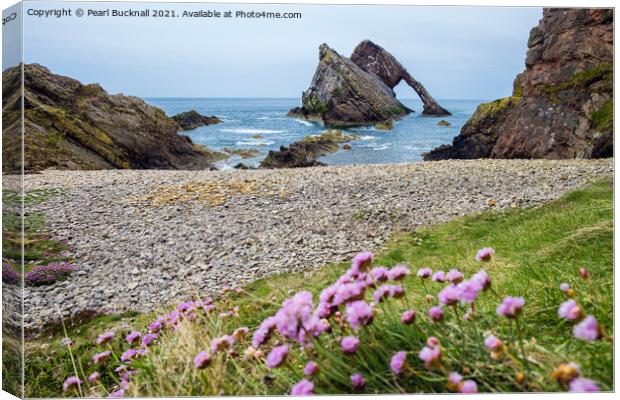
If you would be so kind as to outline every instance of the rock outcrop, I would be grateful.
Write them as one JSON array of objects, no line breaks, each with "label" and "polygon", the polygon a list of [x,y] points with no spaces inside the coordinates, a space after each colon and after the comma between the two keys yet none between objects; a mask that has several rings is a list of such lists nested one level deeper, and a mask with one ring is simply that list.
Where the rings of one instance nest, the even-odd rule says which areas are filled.
[{"label": "rock outcrop", "polygon": [[322,44],[319,49],[319,62],[311,83],[309,89],[302,94],[302,106],[290,110],[289,116],[321,121],[328,127],[345,127],[367,125],[386,124],[407,114],[412,111],[397,100],[393,88],[403,79],[419,94],[424,104],[423,115],[449,115],[450,113],[439,105],[419,82],[415,80],[397,60],[384,49],[367,40],[360,43],[355,49],[350,59],[340,55],[326,44]]},{"label": "rock outcrop", "polygon": [[424,160],[487,158],[542,158],[551,159],[612,157],[613,153],[613,9],[545,9],[539,25],[532,29],[528,42],[528,50],[525,61],[526,70],[515,78],[512,96],[480,105],[450,146],[441,146],[424,155]]},{"label": "rock outcrop", "polygon": [[440,116],[451,115],[451,113],[439,105],[422,84],[413,78],[394,56],[383,48],[369,40],[364,40],[356,46],[351,56],[351,61],[367,72],[379,77],[387,86],[393,89],[396,86],[403,80],[418,94],[423,103],[423,110],[422,115],[435,116]]},{"label": "rock outcrop", "polygon": [[[139,98],[121,95],[110,95],[97,84],[85,85],[74,79],[52,73],[46,68],[37,64],[25,64],[24,69],[24,171],[36,171],[48,168],[65,169],[207,169],[210,165],[210,160],[214,153],[193,143],[188,137],[177,134],[179,127],[173,119],[167,117],[161,109],[149,105]],[[21,97],[21,65],[3,71],[3,143],[4,171],[15,173],[19,162],[20,153]]]},{"label": "rock outcrop", "polygon": [[172,117],[178,124],[181,130],[192,130],[197,128],[203,126],[221,123],[221,120],[215,116],[208,117],[200,114],[194,110],[187,111],[177,114]]},{"label": "rock outcrop", "polygon": [[317,158],[339,150],[339,144],[346,143],[358,138],[354,135],[345,135],[339,130],[329,130],[317,136],[308,136],[296,142],[292,143],[289,147],[281,146],[279,151],[269,151],[268,156],[259,164],[263,168],[271,169],[280,168],[296,168],[325,165],[317,161]]}]

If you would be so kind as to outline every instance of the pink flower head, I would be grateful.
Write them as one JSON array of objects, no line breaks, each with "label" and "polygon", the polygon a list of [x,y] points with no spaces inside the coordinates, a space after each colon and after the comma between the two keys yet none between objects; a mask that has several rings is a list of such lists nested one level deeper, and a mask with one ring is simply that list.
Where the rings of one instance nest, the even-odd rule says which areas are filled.
[{"label": "pink flower head", "polygon": [[498,338],[495,336],[491,334],[486,337],[484,341],[485,346],[490,350],[495,351],[499,349],[502,345],[502,341]]},{"label": "pink flower head", "polygon": [[437,282],[442,283],[446,281],[446,275],[444,271],[438,271],[433,274],[431,280]]},{"label": "pink flower head", "polygon": [[598,386],[597,386],[595,382],[589,379],[581,378],[576,378],[571,380],[569,384],[569,392],[599,392],[600,390]]},{"label": "pink flower head", "polygon": [[220,337],[212,339],[211,342],[211,352],[215,354],[219,351],[229,349],[233,347],[234,343],[234,338],[229,335],[225,335]]},{"label": "pink flower head", "polygon": [[481,270],[474,274],[470,280],[476,283],[480,286],[482,291],[484,291],[491,287],[491,279],[488,274],[483,270]]},{"label": "pink flower head", "polygon": [[579,269],[579,275],[584,279],[588,279],[590,275],[588,270],[585,268],[583,267]]},{"label": "pink flower head", "polygon": [[402,265],[397,265],[388,271],[388,279],[396,281],[396,280],[400,280],[406,277],[410,272],[408,268],[406,266]]},{"label": "pink flower head", "polygon": [[429,309],[429,315],[431,319],[435,322],[439,322],[443,321],[444,315],[442,308],[439,306],[434,306]]},{"label": "pink flower head", "polygon": [[577,305],[576,301],[571,299],[561,303],[558,309],[558,316],[565,319],[572,320],[578,320],[582,316],[582,312],[581,308]]},{"label": "pink flower head", "polygon": [[357,337],[353,336],[346,336],[344,337],[343,337],[340,343],[341,345],[342,351],[347,354],[351,354],[356,352],[359,347],[360,343],[359,339]]},{"label": "pink flower head", "polygon": [[108,395],[108,398],[123,398],[125,395],[125,390],[122,388],[112,392]]},{"label": "pink flower head", "polygon": [[463,281],[457,285],[458,296],[459,300],[462,304],[470,304],[474,302],[477,298],[479,292],[483,290],[483,285],[472,277],[472,279]]},{"label": "pink flower head", "polygon": [[511,319],[515,318],[520,315],[525,304],[525,300],[521,297],[514,297],[508,296],[503,299],[501,304],[497,307],[496,312],[499,315],[501,315]]},{"label": "pink flower head", "polygon": [[100,377],[100,373],[96,371],[89,375],[87,379],[89,383],[94,383],[98,381],[99,381]]},{"label": "pink flower head", "polygon": [[140,333],[136,331],[131,331],[125,338],[125,339],[128,344],[132,344],[133,343],[138,339],[140,338]]},{"label": "pink flower head", "polygon": [[592,315],[588,315],[583,321],[573,327],[573,335],[577,338],[586,341],[595,341],[601,337],[601,331],[597,321]]},{"label": "pink flower head", "polygon": [[450,285],[441,290],[438,295],[438,298],[441,303],[445,305],[452,305],[456,304],[459,300],[460,292],[456,285]]},{"label": "pink flower head", "polygon": [[395,353],[391,359],[390,363],[390,367],[392,371],[395,375],[397,375],[401,374],[406,360],[406,352],[404,351],[400,351],[396,353]]},{"label": "pink flower head", "polygon": [[252,346],[256,348],[263,344],[268,340],[271,333],[275,327],[276,323],[276,318],[272,316],[265,319],[261,324],[258,329],[254,332],[252,340]]},{"label": "pink flower head", "polygon": [[155,321],[149,325],[148,329],[150,333],[155,333],[159,332],[162,328],[162,322],[158,320],[159,321]]},{"label": "pink flower head", "polygon": [[416,314],[415,311],[411,310],[407,310],[402,313],[401,318],[401,320],[400,318],[401,323],[408,325],[414,322],[416,318]]},{"label": "pink flower head", "polygon": [[284,361],[287,355],[290,347],[286,344],[274,347],[268,355],[266,359],[266,363],[268,368],[272,369],[277,367],[281,365]]},{"label": "pink flower head", "polygon": [[96,341],[97,344],[105,344],[109,342],[114,337],[115,333],[112,331],[107,331],[100,335],[99,335]]},{"label": "pink flower head", "polygon": [[493,254],[494,254],[494,250],[489,247],[485,247],[487,248],[480,249],[477,253],[475,258],[477,262],[490,261]]},{"label": "pink flower head", "polygon": [[351,303],[347,304],[346,309],[346,319],[350,326],[353,330],[357,330],[363,326],[367,326],[372,322],[373,318],[373,310],[365,301],[359,300]]},{"label": "pink flower head", "polygon": [[209,354],[205,351],[202,351],[198,353],[194,359],[194,366],[198,369],[202,369],[206,368],[209,364],[211,360],[211,358]]},{"label": "pink flower head", "polygon": [[304,379],[294,385],[291,389],[291,395],[296,396],[306,396],[313,395],[314,393],[314,384],[311,382],[305,379]]},{"label": "pink flower head", "polygon": [[373,254],[370,252],[361,252],[356,255],[353,260],[352,264],[353,268],[359,271],[364,271],[369,270],[371,266],[373,261]]},{"label": "pink flower head", "polygon": [[247,336],[249,332],[249,328],[245,327],[239,327],[233,332],[232,336],[234,339],[235,340],[239,341],[246,337]]},{"label": "pink flower head", "polygon": [[460,388],[460,392],[466,394],[477,393],[478,391],[477,385],[475,381],[471,380],[464,380]]},{"label": "pink flower head", "polygon": [[382,267],[377,267],[373,269],[372,268],[371,273],[372,277],[377,281],[380,282],[384,281],[388,279],[388,271],[386,268]]},{"label": "pink flower head", "polygon": [[79,386],[82,382],[79,378],[75,376],[71,376],[66,379],[63,384],[63,391],[67,391],[74,388]]},{"label": "pink flower head", "polygon": [[111,351],[109,350],[103,352],[95,354],[93,357],[93,363],[97,363],[104,362],[108,360],[111,354]]},{"label": "pink flower head", "polygon": [[308,376],[312,376],[316,374],[317,373],[319,369],[319,365],[315,362],[313,361],[309,361],[305,366],[303,371],[304,375]]},{"label": "pink flower head", "polygon": [[147,346],[151,345],[154,340],[157,339],[157,335],[154,333],[150,333],[143,335],[141,339],[141,343],[143,347],[147,347]]},{"label": "pink flower head", "polygon": [[463,380],[463,378],[459,373],[455,372],[451,372],[448,377],[448,382],[454,387],[458,387]]},{"label": "pink flower head", "polygon": [[568,283],[565,282],[560,284],[560,290],[565,293],[570,289],[570,287]]},{"label": "pink flower head", "polygon": [[446,279],[451,282],[451,283],[456,284],[460,282],[464,279],[464,275],[457,269],[453,267],[446,275]]},{"label": "pink flower head", "polygon": [[434,366],[438,365],[441,359],[441,351],[439,346],[430,347],[426,346],[419,352],[419,358],[424,361],[425,368],[429,369]]},{"label": "pink flower head", "polygon": [[366,380],[364,378],[360,373],[356,373],[356,374],[350,376],[352,386],[354,390],[360,390],[364,388],[366,384]]},{"label": "pink flower head", "polygon": [[120,359],[123,362],[129,361],[135,358],[146,355],[146,350],[144,349],[129,349],[122,353]]},{"label": "pink flower head", "polygon": [[434,336],[430,336],[429,338],[428,336],[426,343],[428,347],[438,347],[440,344],[440,342],[438,338]]},{"label": "pink flower head", "polygon": [[432,270],[429,268],[422,268],[418,270],[416,274],[417,276],[423,279],[428,279],[432,274]]},{"label": "pink flower head", "polygon": [[373,294],[373,298],[376,304],[383,302],[381,301],[388,297],[399,298],[404,295],[404,290],[402,286],[394,285],[383,285],[377,289]]}]

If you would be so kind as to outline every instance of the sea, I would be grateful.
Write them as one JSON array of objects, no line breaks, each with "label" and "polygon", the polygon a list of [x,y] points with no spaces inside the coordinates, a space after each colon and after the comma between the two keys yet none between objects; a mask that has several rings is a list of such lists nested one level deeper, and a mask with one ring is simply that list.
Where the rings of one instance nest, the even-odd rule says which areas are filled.
[{"label": "sea", "polygon": [[[235,156],[215,164],[220,169],[229,169],[240,162],[250,166],[257,166],[270,150],[277,150],[282,146],[286,146],[306,136],[318,135],[326,129],[319,123],[288,117],[287,112],[292,108],[301,105],[300,99],[270,98],[144,98],[146,102],[163,109],[169,117],[184,111],[194,110],[203,115],[210,116],[214,115],[221,119],[222,123],[201,127],[194,130],[182,132],[196,142],[215,150],[232,149],[253,149],[260,152],[260,156],[247,159]],[[438,100],[438,103],[451,112],[452,116],[438,117],[421,116],[422,104],[419,99],[398,99],[415,112],[395,121],[393,130],[387,131],[378,130],[373,127],[364,127],[347,129],[342,131],[357,135],[360,139],[350,142],[351,150],[342,150],[317,159],[327,165],[340,165],[401,163],[421,161],[423,153],[443,144],[450,144],[461,128],[473,113],[478,105],[486,100]],[[437,122],[444,119],[452,125],[448,127],[438,126]]]}]

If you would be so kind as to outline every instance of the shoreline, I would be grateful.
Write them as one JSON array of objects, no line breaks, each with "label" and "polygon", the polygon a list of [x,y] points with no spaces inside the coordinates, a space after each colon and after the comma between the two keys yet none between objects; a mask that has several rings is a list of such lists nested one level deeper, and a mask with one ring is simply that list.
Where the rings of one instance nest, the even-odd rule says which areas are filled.
[{"label": "shoreline", "polygon": [[61,189],[60,194],[36,205],[28,206],[26,211],[44,213],[46,227],[55,235],[71,243],[78,270],[66,280],[47,286],[25,288],[25,327],[31,330],[51,321],[87,310],[115,313],[130,311],[148,311],[199,292],[204,295],[218,293],[226,286],[237,287],[274,274],[304,270],[349,259],[352,254],[362,250],[378,250],[396,232],[407,231],[490,209],[506,209],[544,204],[591,181],[613,175],[613,159],[596,160],[465,160],[353,166],[329,166],[295,169],[211,171],[136,170],[50,171],[24,177],[25,190],[52,188]]}]

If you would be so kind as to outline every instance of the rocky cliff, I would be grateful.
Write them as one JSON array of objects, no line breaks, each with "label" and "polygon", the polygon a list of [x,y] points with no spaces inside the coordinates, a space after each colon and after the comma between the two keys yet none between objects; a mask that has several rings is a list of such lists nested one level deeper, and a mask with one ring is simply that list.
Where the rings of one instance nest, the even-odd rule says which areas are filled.
[{"label": "rocky cliff", "polygon": [[[152,168],[165,169],[203,169],[209,167],[212,154],[207,148],[194,145],[188,137],[176,134],[179,126],[160,109],[149,105],[135,97],[109,94],[97,84],[83,85],[77,80],[51,73],[47,68],[36,64],[26,64],[24,68],[24,143],[25,147],[24,166],[25,171],[35,171],[47,168],[68,169],[108,169],[121,168],[144,169]],[[11,166],[18,166],[20,131],[21,79],[20,66],[3,70],[3,152],[5,172],[10,172]]]},{"label": "rocky cliff", "polygon": [[517,76],[514,82],[512,96],[480,105],[450,146],[442,146],[424,155],[425,160],[433,160],[453,158],[545,158],[549,159],[613,157],[613,9],[545,9],[539,25],[532,29],[528,42],[528,49],[525,61],[525,71]]},{"label": "rocky cliff", "polygon": [[177,114],[172,117],[178,124],[181,130],[192,130],[197,128],[203,126],[221,123],[221,120],[215,116],[208,117],[200,114],[194,110],[187,111]]},{"label": "rocky cliff", "polygon": [[449,111],[439,105],[422,84],[413,78],[394,56],[378,45],[369,40],[365,40],[356,46],[351,56],[351,61],[367,72],[376,76],[389,87],[393,89],[397,85],[403,80],[418,94],[423,103],[423,115],[434,116],[440,116],[451,115]]},{"label": "rocky cliff", "polygon": [[381,124],[397,119],[411,112],[410,110],[397,100],[392,88],[404,78],[419,93],[425,105],[424,115],[445,115],[449,113],[437,104],[420,83],[414,80],[392,55],[380,47],[369,41],[365,41],[358,45],[351,59],[342,56],[325,44],[321,45],[319,51],[319,62],[311,83],[309,89],[302,94],[302,106],[289,111],[289,116],[318,120],[330,127],[342,127]]}]

